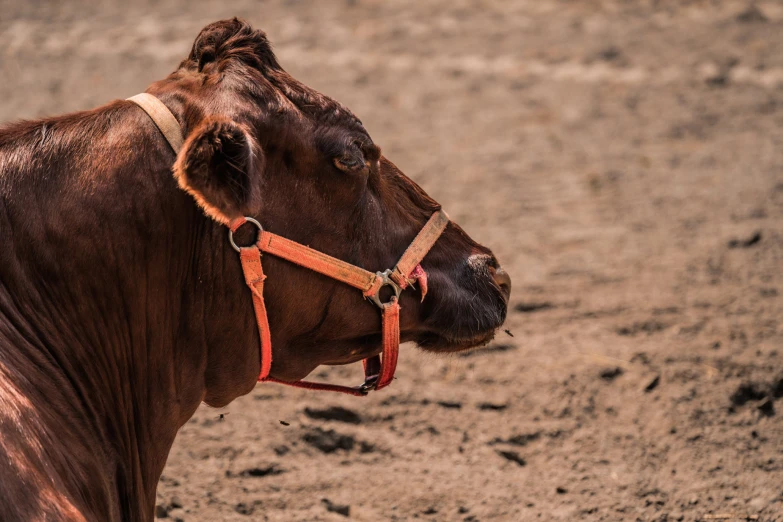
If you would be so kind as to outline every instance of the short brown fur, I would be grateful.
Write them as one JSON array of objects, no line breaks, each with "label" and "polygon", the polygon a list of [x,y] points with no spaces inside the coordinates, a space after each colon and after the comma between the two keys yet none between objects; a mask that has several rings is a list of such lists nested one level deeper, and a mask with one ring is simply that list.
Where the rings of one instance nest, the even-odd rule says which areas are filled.
[{"label": "short brown fur", "polygon": [[[202,401],[218,407],[253,389],[259,366],[259,344],[252,307],[236,253],[228,246],[224,222],[240,213],[258,218],[268,230],[373,271],[390,268],[438,204],[385,158],[356,117],[339,103],[295,81],[279,65],[264,34],[235,18],[206,26],[178,70],[148,88],[174,113],[188,141],[177,158],[147,115],[131,102],[117,101],[98,109],[42,120],[16,123],[0,129],[0,482],[0,511],[4,520],[152,520],[157,484],[174,437]],[[266,296],[274,348],[273,377],[286,380],[301,379],[319,364],[346,364],[380,352],[380,314],[353,289],[270,256],[265,256]],[[431,351],[460,351],[488,341],[505,318],[509,287],[491,254],[452,223],[424,261],[431,287],[424,303],[414,294],[402,297],[401,337]]]}]

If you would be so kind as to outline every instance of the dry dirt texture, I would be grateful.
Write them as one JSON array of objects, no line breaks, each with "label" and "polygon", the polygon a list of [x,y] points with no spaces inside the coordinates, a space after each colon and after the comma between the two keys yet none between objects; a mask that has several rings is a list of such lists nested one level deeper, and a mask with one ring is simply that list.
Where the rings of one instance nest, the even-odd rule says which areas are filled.
[{"label": "dry dirt texture", "polygon": [[[405,346],[395,386],[363,400],[264,385],[220,411],[203,407],[182,429],[158,489],[158,516],[187,521],[434,520],[438,521],[541,520],[703,520],[715,513],[757,514],[762,521],[783,520],[783,148],[783,3],[748,2],[444,1],[238,2],[227,7],[218,2],[166,0],[145,5],[121,2],[84,7],[72,2],[0,2],[0,120],[42,116],[90,107],[138,92],[175,68],[203,24],[237,14],[267,31],[284,66],[302,81],[344,102],[358,114],[387,155],[431,193],[478,240],[492,247],[512,276],[514,287],[507,327],[487,349],[469,356],[432,357]],[[358,367],[319,371],[317,375],[340,382],[360,380]]]}]

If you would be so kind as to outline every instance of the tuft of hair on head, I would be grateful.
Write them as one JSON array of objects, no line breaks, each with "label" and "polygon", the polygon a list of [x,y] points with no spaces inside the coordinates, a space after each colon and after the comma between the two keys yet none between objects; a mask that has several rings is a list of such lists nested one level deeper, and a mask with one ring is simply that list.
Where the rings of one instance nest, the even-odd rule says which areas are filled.
[{"label": "tuft of hair on head", "polygon": [[182,63],[183,67],[196,69],[200,72],[219,72],[234,62],[240,62],[252,66],[261,70],[267,68],[281,70],[264,31],[253,29],[249,23],[241,19],[235,18],[217,21],[204,27],[196,38],[188,58]]}]

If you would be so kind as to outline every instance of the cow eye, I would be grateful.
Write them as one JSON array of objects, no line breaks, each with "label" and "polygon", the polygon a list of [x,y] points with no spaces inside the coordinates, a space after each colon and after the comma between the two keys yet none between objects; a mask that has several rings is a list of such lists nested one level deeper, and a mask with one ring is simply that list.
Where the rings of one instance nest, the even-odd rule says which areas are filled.
[{"label": "cow eye", "polygon": [[336,167],[341,170],[347,172],[355,172],[363,170],[366,166],[363,156],[359,153],[355,153],[351,154],[347,154],[336,157],[333,160]]}]

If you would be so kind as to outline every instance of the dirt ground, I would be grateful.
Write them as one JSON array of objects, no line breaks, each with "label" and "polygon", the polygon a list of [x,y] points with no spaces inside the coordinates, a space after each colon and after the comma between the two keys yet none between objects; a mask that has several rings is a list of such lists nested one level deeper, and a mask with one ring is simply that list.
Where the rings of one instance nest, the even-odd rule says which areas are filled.
[{"label": "dirt ground", "polygon": [[[229,6],[207,1],[105,2],[88,7],[79,2],[0,2],[0,120],[35,117],[90,107],[137,93],[175,68],[203,24],[226,16],[241,15],[269,33],[283,66],[301,80],[352,107],[391,159],[429,191],[476,239],[493,248],[515,283],[507,327],[487,349],[465,356],[431,357],[404,346],[395,385],[364,400],[263,384],[222,411],[203,407],[181,430],[158,489],[158,517],[184,521],[243,520],[302,521],[379,520],[484,521],[561,520],[706,520],[713,514],[757,515],[761,521],[783,520],[783,79],[783,4],[778,2],[694,1],[530,1],[381,0],[236,2]],[[339,382],[360,380],[360,367],[319,370],[316,375]]]}]

